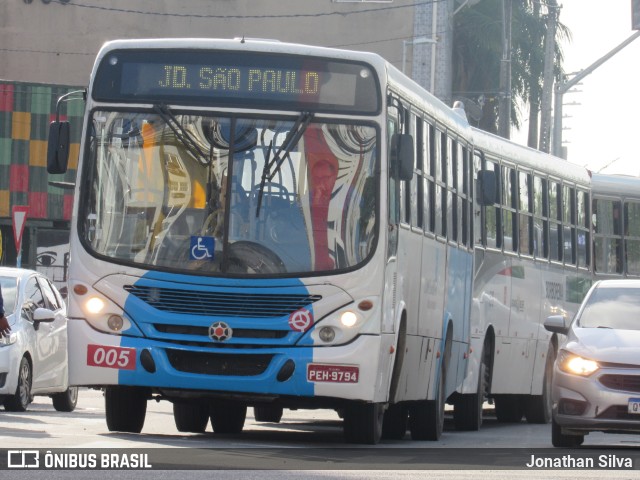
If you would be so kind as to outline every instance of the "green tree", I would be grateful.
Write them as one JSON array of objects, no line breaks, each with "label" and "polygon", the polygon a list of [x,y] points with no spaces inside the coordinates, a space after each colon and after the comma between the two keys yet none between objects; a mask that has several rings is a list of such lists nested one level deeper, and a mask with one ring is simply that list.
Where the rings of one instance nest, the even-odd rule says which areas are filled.
[{"label": "green tree", "polygon": [[[502,0],[482,0],[475,5],[462,9],[454,18],[453,55],[453,84],[452,89],[454,98],[469,98],[479,103],[482,109],[482,116],[476,123],[479,128],[493,133],[497,133],[498,117],[500,65],[502,57]],[[521,104],[530,106],[529,125],[529,145],[537,148],[539,110],[542,91],[544,58],[544,40],[547,27],[547,10],[540,8],[540,2],[535,0],[514,0],[512,18],[511,87],[511,117],[513,126],[519,128],[522,123]],[[559,44],[562,39],[571,37],[568,29],[558,22],[555,55],[555,74],[558,78],[562,72],[562,51]]]}]

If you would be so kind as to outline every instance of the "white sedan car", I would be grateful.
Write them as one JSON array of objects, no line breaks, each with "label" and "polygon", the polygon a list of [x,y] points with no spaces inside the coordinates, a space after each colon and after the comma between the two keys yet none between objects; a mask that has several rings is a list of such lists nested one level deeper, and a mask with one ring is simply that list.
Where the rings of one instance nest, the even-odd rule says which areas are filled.
[{"label": "white sedan car", "polygon": [[69,412],[74,410],[77,402],[78,388],[68,386],[67,321],[65,303],[57,289],[45,276],[32,270],[0,267],[0,282],[4,302],[5,314],[11,327],[10,337],[0,337],[0,401],[7,411],[25,411],[35,395],[51,396],[55,410]]},{"label": "white sedan car", "polygon": [[583,443],[585,435],[592,431],[600,431],[608,433],[640,433],[640,280],[604,280],[595,283],[587,294],[573,321],[568,326],[563,316],[550,316],[545,323],[546,330],[567,335],[565,342],[561,345],[556,359],[552,385],[553,408],[552,429],[552,444],[556,447],[577,447]]}]

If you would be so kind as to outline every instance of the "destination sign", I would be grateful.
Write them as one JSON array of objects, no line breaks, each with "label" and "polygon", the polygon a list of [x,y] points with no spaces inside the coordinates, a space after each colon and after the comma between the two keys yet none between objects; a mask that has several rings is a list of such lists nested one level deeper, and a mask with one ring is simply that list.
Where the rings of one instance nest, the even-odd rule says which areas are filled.
[{"label": "destination sign", "polygon": [[375,113],[379,111],[380,99],[379,88],[372,68],[365,64],[300,56],[257,53],[218,51],[209,52],[164,50],[144,51],[125,50],[108,54],[99,66],[94,84],[93,98],[102,101],[169,102],[208,105],[216,104],[227,106],[309,109],[319,111],[351,111],[355,113]]}]

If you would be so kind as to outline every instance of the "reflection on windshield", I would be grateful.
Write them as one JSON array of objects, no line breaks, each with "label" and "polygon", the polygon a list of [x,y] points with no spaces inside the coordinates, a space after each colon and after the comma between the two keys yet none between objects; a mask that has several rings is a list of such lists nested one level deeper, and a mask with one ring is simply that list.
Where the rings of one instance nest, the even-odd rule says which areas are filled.
[{"label": "reflection on windshield", "polygon": [[[86,245],[97,253],[114,259],[146,267],[195,272],[245,274],[294,274],[350,268],[365,260],[372,251],[376,238],[376,129],[366,125],[322,123],[305,116],[305,128],[300,128],[300,118],[291,120],[221,118],[161,112],[152,113],[94,112],[90,167],[84,180],[88,192],[81,202],[80,233]],[[270,165],[278,151],[277,163]]]},{"label": "reflection on windshield", "polygon": [[633,330],[640,330],[640,290],[633,288],[598,288],[591,295],[579,320],[579,326],[586,328],[607,328]]}]

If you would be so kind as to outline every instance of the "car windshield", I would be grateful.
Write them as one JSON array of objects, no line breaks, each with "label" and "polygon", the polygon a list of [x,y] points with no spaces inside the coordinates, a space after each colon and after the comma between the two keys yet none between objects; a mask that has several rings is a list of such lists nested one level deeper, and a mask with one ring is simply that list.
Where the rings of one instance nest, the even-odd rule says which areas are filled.
[{"label": "car windshield", "polygon": [[83,180],[86,193],[80,204],[79,225],[81,238],[89,250],[120,263],[128,263],[147,268],[208,274],[299,274],[342,270],[356,266],[370,255],[376,242],[377,220],[376,212],[377,128],[356,122],[319,120],[307,113],[285,119],[187,115],[162,105],[147,113],[93,111],[89,159]]},{"label": "car windshield", "polygon": [[582,313],[579,319],[578,326],[585,328],[606,328],[630,330],[640,330],[640,289],[636,288],[623,288],[596,288],[589,297]]},{"label": "car windshield", "polygon": [[14,312],[16,308],[17,296],[17,279],[14,277],[1,276],[0,279],[0,286],[1,286],[5,312],[7,316],[8,315]]}]

